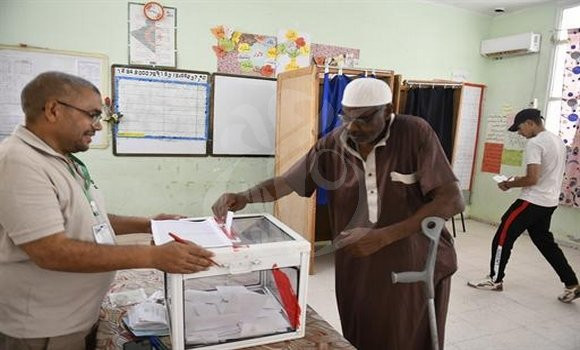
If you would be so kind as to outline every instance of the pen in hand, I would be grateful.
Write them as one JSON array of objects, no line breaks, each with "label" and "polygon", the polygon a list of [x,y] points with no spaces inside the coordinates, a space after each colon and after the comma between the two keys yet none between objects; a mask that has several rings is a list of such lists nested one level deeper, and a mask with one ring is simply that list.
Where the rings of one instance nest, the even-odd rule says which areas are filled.
[{"label": "pen in hand", "polygon": [[[169,232],[169,236],[173,238],[176,242],[184,244],[189,244],[189,242],[180,237],[176,234],[172,232]],[[216,262],[212,259],[208,257],[206,259],[210,261],[213,265],[220,267],[222,267],[224,266]]]}]

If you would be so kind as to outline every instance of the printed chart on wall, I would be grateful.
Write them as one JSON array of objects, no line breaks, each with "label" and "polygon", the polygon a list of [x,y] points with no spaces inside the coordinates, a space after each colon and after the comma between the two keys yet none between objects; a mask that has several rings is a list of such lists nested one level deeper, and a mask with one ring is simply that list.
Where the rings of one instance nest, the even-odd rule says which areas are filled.
[{"label": "printed chart on wall", "polygon": [[[0,141],[10,135],[16,126],[24,123],[24,115],[21,108],[20,94],[25,85],[40,73],[48,71],[60,71],[85,78],[99,88],[103,96],[108,96],[108,79],[107,74],[108,58],[104,55],[42,49],[32,49],[0,45]],[[91,148],[105,148],[107,144],[108,125],[102,122],[103,130],[96,133],[91,144]]]},{"label": "printed chart on wall", "polygon": [[205,72],[178,70],[154,69],[117,65],[112,67],[113,85],[113,106],[115,111],[124,115],[114,129],[114,154],[121,155],[205,155],[209,129],[209,73]]},{"label": "printed chart on wall", "polygon": [[459,111],[454,143],[454,149],[452,157],[452,167],[455,174],[459,180],[460,186],[462,190],[470,190],[473,172],[479,125],[484,86],[480,85],[465,83],[462,88]]},{"label": "printed chart on wall", "polygon": [[129,63],[139,65],[148,65],[168,67],[176,67],[176,9],[168,7],[160,7],[157,13],[159,16],[148,18],[144,9],[145,4],[129,3],[129,36]]}]

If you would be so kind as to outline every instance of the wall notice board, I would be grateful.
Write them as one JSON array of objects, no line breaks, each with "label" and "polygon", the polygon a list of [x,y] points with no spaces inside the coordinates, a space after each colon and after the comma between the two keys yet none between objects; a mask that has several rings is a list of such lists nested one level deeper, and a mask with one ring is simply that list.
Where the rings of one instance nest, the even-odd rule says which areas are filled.
[{"label": "wall notice board", "polygon": [[478,84],[464,83],[461,91],[460,104],[457,120],[452,158],[451,164],[454,172],[459,180],[461,190],[471,190],[471,186],[473,179],[473,174],[475,166],[476,152],[483,96],[485,86]]},{"label": "wall notice board", "polygon": [[213,74],[212,101],[212,135],[210,146],[212,154],[223,156],[274,156],[275,146],[276,116],[276,79],[223,74]]},{"label": "wall notice board", "polygon": [[[107,55],[23,47],[0,45],[0,141],[11,134],[16,126],[24,123],[24,115],[21,109],[20,94],[25,85],[40,73],[48,71],[58,71],[82,77],[95,85],[104,97],[108,95],[108,59]],[[91,144],[91,148],[105,148],[107,144],[108,124],[102,122],[103,130],[97,132]]]},{"label": "wall notice board", "polygon": [[161,156],[168,155],[187,156],[206,155],[209,130],[209,73],[183,70],[146,68],[122,65],[112,65],[113,107],[116,112],[120,112],[123,116],[114,128],[114,155],[132,155]]}]

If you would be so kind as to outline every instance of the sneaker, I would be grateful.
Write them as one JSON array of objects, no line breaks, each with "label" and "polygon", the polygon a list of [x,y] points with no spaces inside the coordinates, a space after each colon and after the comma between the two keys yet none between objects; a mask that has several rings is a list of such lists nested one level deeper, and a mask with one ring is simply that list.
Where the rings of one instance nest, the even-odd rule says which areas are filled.
[{"label": "sneaker", "polygon": [[495,291],[503,291],[503,282],[494,282],[490,276],[486,276],[485,278],[480,280],[474,281],[470,281],[466,284],[469,286],[479,289]]},{"label": "sneaker", "polygon": [[569,303],[578,298],[580,298],[580,285],[577,285],[577,286],[569,288],[565,288],[563,293],[562,294],[558,296],[558,300],[565,303]]}]

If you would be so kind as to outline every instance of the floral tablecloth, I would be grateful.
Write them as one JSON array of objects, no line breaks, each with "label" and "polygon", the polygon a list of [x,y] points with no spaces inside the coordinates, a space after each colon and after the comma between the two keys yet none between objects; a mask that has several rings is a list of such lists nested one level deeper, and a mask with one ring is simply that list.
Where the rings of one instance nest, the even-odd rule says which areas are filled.
[{"label": "floral tablecloth", "polygon": [[[250,348],[257,350],[273,350],[277,349],[296,350],[356,349],[347,341],[312,309],[307,306],[306,315],[306,334],[304,338],[263,345]],[[101,308],[99,325],[97,337],[97,350],[115,350],[122,349],[124,343],[134,338],[123,325],[121,319],[129,307],[117,307],[111,304],[110,299],[106,297]],[[163,287],[163,273],[157,270],[141,269],[139,270],[127,270],[119,271],[109,291],[111,293],[142,288],[149,295]],[[163,341],[169,345],[168,337],[164,337]]]}]

